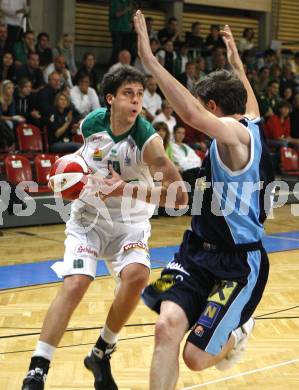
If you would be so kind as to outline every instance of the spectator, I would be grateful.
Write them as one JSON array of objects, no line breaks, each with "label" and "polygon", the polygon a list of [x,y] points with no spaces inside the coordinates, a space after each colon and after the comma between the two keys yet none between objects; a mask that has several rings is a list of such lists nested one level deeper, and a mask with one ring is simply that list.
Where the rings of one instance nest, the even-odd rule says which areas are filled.
[{"label": "spectator", "polygon": [[40,67],[43,69],[51,63],[53,62],[53,54],[49,44],[50,39],[48,34],[45,32],[40,32],[37,37],[36,52],[39,56]]},{"label": "spectator", "polygon": [[210,32],[208,36],[207,35],[205,44],[206,48],[206,53],[205,51],[206,56],[211,56],[214,50],[215,49],[219,47],[225,49],[225,45],[220,32],[220,26],[213,23],[210,27]]},{"label": "spectator", "polygon": [[196,72],[196,66],[194,62],[187,62],[185,71],[182,73],[177,77],[178,81],[183,85],[191,92],[193,92],[194,87],[197,81]]},{"label": "spectator", "polygon": [[191,26],[191,31],[186,32],[186,42],[192,52],[193,56],[194,59],[199,56],[203,53],[205,49],[205,45],[203,37],[201,35],[201,26],[200,22],[193,22]]},{"label": "spectator", "polygon": [[158,40],[158,33],[153,29],[153,25],[154,19],[151,17],[146,17],[145,19],[148,35],[150,40],[151,39],[155,38],[154,39]]},{"label": "spectator", "polygon": [[229,70],[230,69],[230,65],[228,64],[226,55],[224,55],[221,48],[216,48],[215,50],[214,48],[212,60],[213,61],[212,65],[212,69],[213,71],[225,69],[225,70]]},{"label": "spectator", "polygon": [[259,69],[263,67],[267,67],[270,69],[272,65],[278,62],[277,58],[276,53],[274,50],[270,49],[266,49],[262,57],[258,59],[257,64],[257,68]]},{"label": "spectator", "polygon": [[24,15],[27,15],[29,11],[27,4],[27,0],[1,0],[2,19],[3,23],[7,26],[7,30],[8,34],[7,41],[8,49],[12,51],[14,44],[21,38],[22,34],[22,23]]},{"label": "spectator", "polygon": [[4,121],[11,129],[15,129],[14,128],[15,123],[21,122],[25,122],[25,118],[22,116],[17,116],[16,113],[15,103],[13,98],[14,90],[14,84],[9,80],[3,80],[0,85],[0,120]]},{"label": "spectator", "polygon": [[17,87],[14,92],[14,99],[16,111],[16,114],[24,117],[27,123],[35,124],[37,127],[41,127],[41,115],[38,111],[33,108],[33,102],[32,85],[31,81],[27,78],[23,78],[19,80]]},{"label": "spectator", "polygon": [[47,127],[49,147],[49,151],[53,153],[72,153],[79,149],[82,145],[78,143],[72,141],[72,135],[76,133],[78,126],[73,120],[73,113],[72,111],[69,97],[62,93],[58,93],[55,99],[51,114],[47,123]]},{"label": "spectator", "polygon": [[242,54],[247,50],[252,50],[254,46],[254,41],[253,43],[254,37],[254,32],[253,28],[246,27],[243,31],[243,35],[241,39],[239,40],[238,45],[238,51]]},{"label": "spectator", "polygon": [[291,88],[294,92],[296,89],[296,83],[294,74],[292,71],[292,69],[291,64],[287,63],[283,65],[282,69],[282,73],[280,79],[280,93],[282,96],[282,91],[287,87]]},{"label": "spectator", "polygon": [[205,59],[202,57],[197,57],[195,61],[196,67],[196,77],[198,81],[199,81],[205,77],[206,77],[206,66]]},{"label": "spectator", "polygon": [[265,92],[270,80],[270,69],[267,67],[262,67],[258,72],[258,76],[256,81],[254,83],[254,89],[258,94],[262,94],[265,93]]},{"label": "spectator", "polygon": [[165,40],[163,44],[163,48],[158,51],[156,55],[156,57],[160,63],[167,71],[173,75],[175,74],[175,62],[176,64],[177,55],[174,49],[173,42],[170,40]]},{"label": "spectator", "polygon": [[289,103],[285,101],[281,101],[278,106],[277,113],[271,116],[264,125],[265,132],[268,143],[270,147],[279,148],[283,146],[288,146],[290,143],[296,147],[299,147],[299,139],[295,139],[291,137],[291,133],[290,114],[291,107]]},{"label": "spectator", "polygon": [[119,52],[125,49],[130,49],[127,43],[131,41],[132,25],[132,20],[134,9],[134,1],[130,0],[111,0],[109,3],[109,29],[111,34],[112,40],[112,52],[110,60],[110,65],[115,64],[118,58]]},{"label": "spectator", "polygon": [[168,101],[163,99],[161,109],[162,109],[161,113],[160,113],[154,118],[153,123],[154,124],[158,122],[165,122],[167,125],[171,136],[171,140],[173,137],[173,130],[176,124],[176,120],[174,116],[171,114],[173,114],[173,110]]},{"label": "spectator", "polygon": [[294,99],[294,106],[292,111],[290,115],[291,129],[291,137],[299,140],[299,94],[297,94]]},{"label": "spectator", "polygon": [[66,60],[63,55],[58,55],[58,56],[54,58],[54,63],[49,64],[45,69],[44,72],[44,76],[45,82],[48,82],[48,78],[51,73],[56,72],[60,75],[60,87],[62,87],[65,85],[69,88],[73,88],[73,85],[70,72],[66,67]]},{"label": "spectator", "polygon": [[78,80],[78,84],[71,89],[70,93],[71,101],[76,111],[80,114],[81,118],[85,117],[88,113],[100,107],[99,99],[94,89],[90,87],[90,80],[89,75],[81,74]]},{"label": "spectator", "polygon": [[293,58],[293,59],[290,60],[291,70],[295,77],[295,78],[299,77],[299,52],[296,52]]},{"label": "spectator", "polygon": [[279,64],[278,63],[274,63],[271,67],[270,69],[270,73],[269,78],[271,80],[279,80],[281,78],[282,70]]},{"label": "spectator", "polygon": [[201,158],[197,155],[193,149],[184,142],[185,132],[185,128],[177,124],[174,129],[174,142],[172,146],[172,157],[173,161],[178,168],[182,176],[183,180],[190,184],[191,188],[189,195],[189,204],[192,205],[193,196],[195,185],[199,172],[202,162]]},{"label": "spectator", "polygon": [[161,44],[163,46],[166,41],[171,41],[174,47],[179,47],[181,42],[180,37],[180,33],[178,19],[174,17],[170,17],[168,20],[167,25],[165,28],[161,29],[158,33],[158,37]]},{"label": "spectator", "polygon": [[151,122],[153,121],[156,115],[158,115],[161,110],[162,102],[161,96],[157,93],[157,85],[156,80],[152,77],[154,76],[148,76],[146,83],[146,87],[144,91],[143,104],[143,106],[146,110],[146,118]]},{"label": "spectator", "polygon": [[178,50],[177,51],[177,56],[175,61],[175,65],[174,74],[177,76],[185,72],[186,68],[186,64],[191,61],[191,54],[190,56],[188,45],[184,42],[182,42]]},{"label": "spectator", "polygon": [[90,87],[91,87],[98,93],[99,80],[98,77],[95,67],[96,62],[94,54],[90,52],[86,52],[83,57],[82,65],[80,67],[77,72],[77,73],[74,78],[74,84],[77,84],[79,79],[82,73],[83,74],[88,75],[90,79]]},{"label": "spectator", "polygon": [[41,113],[44,125],[47,120],[53,107],[55,98],[60,89],[60,74],[54,70],[49,76],[47,85],[46,85],[37,93],[34,105],[35,109]]},{"label": "spectator", "polygon": [[15,43],[13,49],[14,57],[15,55],[16,66],[19,67],[22,65],[25,65],[28,57],[28,53],[35,52],[35,43],[34,45],[35,38],[34,34],[32,31],[28,31],[24,33],[21,41]]},{"label": "spectator", "polygon": [[6,25],[2,24],[0,24],[0,63],[2,60],[3,56],[6,52],[10,52],[9,47],[7,40],[7,36],[8,36],[7,32],[7,28]]},{"label": "spectator", "polygon": [[62,35],[62,36],[56,47],[52,49],[53,55],[54,59],[55,58],[62,55],[65,58],[66,62],[66,66],[68,70],[69,70],[72,77],[76,74],[77,70],[75,62],[74,53],[73,39],[71,35],[66,33]]},{"label": "spectator", "polygon": [[154,38],[153,38],[151,39],[150,40],[150,46],[153,54],[155,55],[158,51],[160,48],[160,44],[159,40],[158,40]]},{"label": "spectator", "polygon": [[260,111],[261,116],[266,120],[275,113],[277,112],[277,108],[279,100],[279,83],[277,80],[273,80],[269,82],[265,93],[261,96],[259,101]]},{"label": "spectator", "polygon": [[129,51],[127,50],[121,50],[118,55],[118,62],[114,64],[108,69],[108,73],[113,72],[114,72],[119,68],[122,66],[126,66],[130,65],[131,61],[131,55]]},{"label": "spectator", "polygon": [[42,71],[39,67],[39,56],[37,53],[31,52],[28,55],[27,63],[23,65],[18,69],[17,70],[17,82],[19,82],[19,80],[23,78],[27,78],[31,81],[32,87],[32,91],[34,92],[38,92],[44,85],[45,84]]},{"label": "spectator", "polygon": [[11,52],[5,52],[1,60],[0,67],[0,81],[6,80],[10,80],[15,83],[16,81],[16,69],[13,56]]},{"label": "spectator", "polygon": [[292,106],[294,97],[293,94],[293,92],[292,88],[289,87],[285,87],[284,90],[283,90],[281,95],[282,99],[286,101]]},{"label": "spectator", "polygon": [[170,133],[167,124],[164,122],[156,122],[153,126],[158,134],[159,134],[163,141],[163,143],[164,149],[168,157],[172,160],[172,145],[170,142]]}]

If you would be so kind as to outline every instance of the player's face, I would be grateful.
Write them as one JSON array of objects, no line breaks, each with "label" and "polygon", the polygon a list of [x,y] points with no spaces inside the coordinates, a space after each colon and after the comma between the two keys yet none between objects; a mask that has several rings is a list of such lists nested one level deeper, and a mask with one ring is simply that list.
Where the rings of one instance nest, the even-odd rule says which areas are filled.
[{"label": "player's face", "polygon": [[143,99],[143,95],[144,91],[143,87],[140,83],[136,82],[137,83],[128,83],[121,85],[116,94],[116,96],[111,96],[111,105],[113,112],[124,120],[126,120],[130,123],[134,123],[138,115],[142,109]]}]

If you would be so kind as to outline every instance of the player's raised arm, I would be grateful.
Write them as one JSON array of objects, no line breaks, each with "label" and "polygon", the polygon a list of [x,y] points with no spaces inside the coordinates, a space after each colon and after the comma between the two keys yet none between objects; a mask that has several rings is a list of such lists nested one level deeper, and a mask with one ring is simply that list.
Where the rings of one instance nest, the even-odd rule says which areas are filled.
[{"label": "player's raised arm", "polygon": [[246,89],[247,93],[246,116],[252,119],[260,116],[259,108],[258,103],[252,88],[248,79],[245,72],[243,64],[240,58],[234,38],[230,28],[228,25],[225,25],[224,29],[221,33],[224,41],[226,45],[228,62],[229,62],[237,76],[238,76],[243,83]]},{"label": "player's raised arm", "polygon": [[162,91],[179,116],[187,123],[194,128],[199,130],[205,133],[212,138],[214,138],[221,143],[234,145],[248,142],[246,135],[244,137],[244,131],[241,131],[240,126],[236,126],[229,121],[224,121],[218,118],[210,112],[183,86],[169,73],[165,69],[158,61],[151,51],[144,16],[139,9],[134,16],[134,21],[135,29],[138,35],[138,52],[141,59],[146,67],[156,79]]}]

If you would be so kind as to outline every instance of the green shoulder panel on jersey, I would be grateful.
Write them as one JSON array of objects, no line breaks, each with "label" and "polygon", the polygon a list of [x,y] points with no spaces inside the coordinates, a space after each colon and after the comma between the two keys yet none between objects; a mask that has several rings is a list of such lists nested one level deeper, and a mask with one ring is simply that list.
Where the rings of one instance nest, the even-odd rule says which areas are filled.
[{"label": "green shoulder panel on jersey", "polygon": [[156,132],[151,123],[139,116],[138,116],[134,127],[133,130],[130,135],[134,140],[139,150],[141,151],[144,145],[149,138],[156,133]]},{"label": "green shoulder panel on jersey", "polygon": [[83,121],[81,126],[81,130],[84,137],[85,138],[89,137],[90,135],[108,130],[109,126],[107,112],[107,108],[98,108],[87,115]]}]

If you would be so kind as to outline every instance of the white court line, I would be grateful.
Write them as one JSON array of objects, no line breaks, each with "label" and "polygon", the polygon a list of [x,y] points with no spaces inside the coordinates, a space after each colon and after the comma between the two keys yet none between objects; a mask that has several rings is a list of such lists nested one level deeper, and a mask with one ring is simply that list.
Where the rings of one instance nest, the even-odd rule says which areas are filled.
[{"label": "white court line", "polygon": [[299,241],[299,238],[290,237],[284,236],[277,236],[271,235],[267,235],[264,237],[269,238],[267,237],[272,238],[283,240],[298,241]]},{"label": "white court line", "polygon": [[215,380],[209,381],[204,383],[183,388],[180,390],[188,390],[200,388],[206,386],[210,384],[214,384],[226,381],[230,379],[232,379],[249,375],[259,372],[267,371],[268,370],[279,367],[299,362],[299,358],[298,358],[296,359],[295,359],[276,364],[257,369],[244,372]]}]

